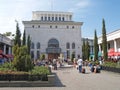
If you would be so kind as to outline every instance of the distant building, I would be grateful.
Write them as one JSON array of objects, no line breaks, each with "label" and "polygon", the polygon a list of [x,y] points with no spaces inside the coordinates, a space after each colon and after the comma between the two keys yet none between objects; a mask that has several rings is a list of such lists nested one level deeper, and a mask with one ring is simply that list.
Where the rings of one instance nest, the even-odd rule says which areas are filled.
[{"label": "distant building", "polygon": [[[118,30],[116,30],[112,32],[107,34],[107,41],[108,45],[107,43],[108,56],[120,56],[120,29]],[[102,36],[98,38],[99,49],[102,53]],[[114,53],[112,54],[113,53],[109,54],[109,50],[113,50]]]},{"label": "distant building", "polygon": [[64,12],[46,11],[34,11],[33,14],[32,20],[30,21],[23,21],[24,26],[26,33],[26,39],[29,34],[31,38],[31,55],[33,59],[38,59],[41,54],[45,54],[45,57],[53,59],[54,58],[58,58],[61,54],[65,57],[63,58],[71,58],[72,52],[75,56],[75,58],[78,58],[79,54],[81,57],[82,53],[82,49],[81,34],[81,27],[83,24],[83,22],[76,22],[72,20],[72,15],[74,15],[70,12]]},{"label": "distant building", "polygon": [[10,39],[7,37],[1,34],[0,35],[0,50],[2,50],[4,54],[12,54],[12,43],[11,39]]},{"label": "distant building", "polygon": [[82,38],[82,45],[83,43],[83,39],[85,42],[85,44],[88,40],[90,47],[90,55],[93,55],[94,53],[94,40],[89,38]]},{"label": "distant building", "polygon": [[89,38],[82,38],[82,44],[83,46],[83,42],[84,40],[86,44],[87,40],[89,42],[90,50],[90,59],[92,59],[93,61],[94,57],[94,40]]}]

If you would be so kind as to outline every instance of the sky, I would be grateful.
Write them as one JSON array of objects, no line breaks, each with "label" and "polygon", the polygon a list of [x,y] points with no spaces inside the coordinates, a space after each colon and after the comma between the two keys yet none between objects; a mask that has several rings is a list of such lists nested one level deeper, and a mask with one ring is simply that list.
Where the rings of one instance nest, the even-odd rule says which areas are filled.
[{"label": "sky", "polygon": [[120,29],[120,0],[0,0],[0,33],[11,32],[14,34],[15,34],[16,30],[16,24],[15,20],[17,20],[18,21],[21,32],[22,34],[24,30],[24,27],[22,23],[22,21],[28,21],[32,20],[32,11],[55,11],[72,12],[73,14],[73,21],[82,22],[83,22],[83,26],[81,27],[82,33],[82,37],[89,38],[94,38],[94,33],[95,29],[97,31],[97,35],[98,37],[102,35],[102,20],[104,17],[106,28],[106,32],[109,33],[114,31]]}]

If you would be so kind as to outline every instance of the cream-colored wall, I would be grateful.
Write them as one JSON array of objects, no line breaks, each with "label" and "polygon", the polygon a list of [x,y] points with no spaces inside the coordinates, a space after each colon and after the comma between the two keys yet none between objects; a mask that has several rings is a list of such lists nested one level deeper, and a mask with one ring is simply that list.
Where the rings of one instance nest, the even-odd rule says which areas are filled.
[{"label": "cream-colored wall", "polygon": [[[110,44],[110,48],[115,48],[116,50],[114,51],[118,52],[116,51],[120,51],[120,30],[115,30],[117,31],[114,31],[110,33],[107,34],[107,42],[111,43]],[[98,40],[98,44],[101,44],[102,42],[102,37],[99,37]]]},{"label": "cream-colored wall", "polygon": [[[25,28],[26,32],[26,36],[29,35],[30,35],[32,42],[34,42],[36,46],[37,41],[38,42],[40,42],[41,46],[40,52],[42,53],[46,52],[46,49],[48,45],[48,41],[53,38],[57,39],[59,42],[60,48],[62,49],[62,53],[65,53],[67,49],[66,48],[66,43],[69,42],[71,46],[74,41],[75,45],[76,43],[76,47],[73,51],[72,46],[70,49],[70,53],[71,55],[74,50],[76,53],[76,59],[78,54],[79,56],[79,54],[82,55],[82,49],[81,45],[82,47],[81,36],[81,32],[80,28],[82,24],[83,23],[79,23],[79,25],[77,22],[77,26],[75,23],[73,23],[69,25],[66,21],[66,25],[65,23],[61,24],[63,23],[58,24],[60,23],[54,24],[56,23],[41,24],[42,22],[39,24],[37,23],[36,25],[35,22],[33,24],[29,24],[29,22],[26,23],[24,23]],[[32,29],[32,25],[35,25],[34,29],[33,27]],[[40,25],[40,28],[36,27],[39,25]],[[37,51],[37,49],[34,49],[34,51]],[[67,27],[67,26],[69,26],[68,30]],[[74,29],[71,27],[74,26]],[[52,26],[52,28],[49,27]],[[54,27],[57,26],[57,28]],[[30,22],[32,22],[31,20]]]}]

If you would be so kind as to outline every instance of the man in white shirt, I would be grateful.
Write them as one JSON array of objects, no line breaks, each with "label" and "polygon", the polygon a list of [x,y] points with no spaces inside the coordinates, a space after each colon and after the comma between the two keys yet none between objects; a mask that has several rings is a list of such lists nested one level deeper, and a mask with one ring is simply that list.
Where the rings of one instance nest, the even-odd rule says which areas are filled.
[{"label": "man in white shirt", "polygon": [[83,61],[80,57],[77,62],[79,71],[81,74],[82,70]]}]

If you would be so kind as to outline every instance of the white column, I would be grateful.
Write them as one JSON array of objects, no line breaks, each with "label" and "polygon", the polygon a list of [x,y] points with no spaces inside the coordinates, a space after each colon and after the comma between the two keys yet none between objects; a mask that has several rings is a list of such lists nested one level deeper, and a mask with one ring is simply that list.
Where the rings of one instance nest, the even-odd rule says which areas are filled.
[{"label": "white column", "polygon": [[6,54],[6,45],[4,45],[4,54]]},{"label": "white column", "polygon": [[116,53],[117,51],[117,43],[115,39],[114,41],[114,49]]},{"label": "white column", "polygon": [[36,55],[37,52],[34,48],[34,59],[38,58],[37,57],[37,53]]},{"label": "white column", "polygon": [[47,20],[48,22],[48,14],[46,14]]},{"label": "white column", "polygon": [[37,20],[41,20],[41,15],[39,15],[39,19]]},{"label": "white column", "polygon": [[101,51],[101,45],[99,43],[99,51]]},{"label": "white column", "polygon": [[53,14],[54,20],[52,21],[55,21],[55,14]]},{"label": "white column", "polygon": [[57,14],[57,21],[59,21],[59,14]]},{"label": "white column", "polygon": [[69,15],[66,15],[67,19],[68,22],[69,20]]},{"label": "white column", "polygon": [[11,47],[9,45],[9,54],[11,54]]},{"label": "white column", "polygon": [[45,21],[45,15],[43,13],[43,21]]},{"label": "white column", "polygon": [[65,15],[66,19],[65,21],[68,21],[67,15]]},{"label": "white column", "polygon": [[52,14],[50,14],[50,21],[52,21]]}]

